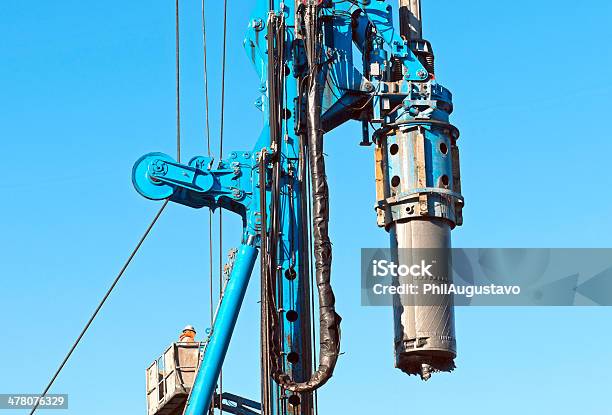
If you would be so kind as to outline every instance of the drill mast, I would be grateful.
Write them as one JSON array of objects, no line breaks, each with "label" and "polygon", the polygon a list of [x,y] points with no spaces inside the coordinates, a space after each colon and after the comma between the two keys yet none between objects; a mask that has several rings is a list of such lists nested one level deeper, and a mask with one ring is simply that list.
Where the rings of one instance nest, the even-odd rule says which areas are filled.
[{"label": "drill mast", "polygon": [[[262,113],[264,126],[255,143],[218,161],[198,155],[184,165],[161,153],[149,153],[138,160],[133,169],[133,185],[143,196],[155,200],[165,199],[194,208],[226,209],[241,216],[244,224],[241,239],[184,413],[188,415],[208,414],[211,404],[221,406],[223,399],[215,399],[215,389],[256,258],[260,253],[261,279],[261,414],[313,415],[313,392],[331,378],[340,350],[340,324],[331,283],[332,250],[328,235],[329,201],[322,136],[350,119],[362,122],[361,145],[374,147],[378,224],[390,233],[390,245],[396,257],[402,257],[405,248],[450,248],[450,230],[462,222],[457,129],[448,122],[452,108],[451,93],[435,81],[434,58],[430,43],[422,39],[420,0],[400,0],[400,31],[394,30],[392,5],[380,0],[297,0],[293,2],[257,0],[245,39],[245,50],[259,77],[257,107]],[[410,306],[397,303],[394,308],[396,367],[426,379],[435,371],[452,371],[456,354],[452,300],[450,296],[445,304],[433,306]],[[310,291],[318,293],[319,341],[318,361],[314,363],[311,327],[314,314]],[[258,413],[247,409],[240,413]]]}]

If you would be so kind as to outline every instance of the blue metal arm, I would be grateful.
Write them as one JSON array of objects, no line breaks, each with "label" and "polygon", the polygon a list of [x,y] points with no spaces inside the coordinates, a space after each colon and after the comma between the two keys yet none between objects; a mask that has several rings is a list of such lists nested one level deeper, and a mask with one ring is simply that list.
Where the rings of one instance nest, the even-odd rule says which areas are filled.
[{"label": "blue metal arm", "polygon": [[234,266],[226,285],[224,291],[204,355],[188,400],[184,415],[203,415],[208,413],[217,382],[229,345],[241,306],[245,295],[248,284],[259,250],[254,246],[243,244],[240,248],[235,261]]},{"label": "blue metal arm", "polygon": [[[259,206],[262,199],[269,203],[272,197],[268,161],[259,159],[262,153],[272,154],[280,165],[280,229],[276,272],[281,280],[277,299],[285,370],[297,381],[308,379],[310,373],[309,294],[307,261],[303,256],[305,247],[302,203],[306,174],[301,162],[301,142],[305,129],[302,85],[298,82],[306,75],[303,40],[297,36],[300,23],[294,19],[296,12],[294,2],[274,1],[275,13],[269,14],[269,0],[257,0],[245,41],[246,52],[260,78],[259,93],[255,106],[263,112],[265,125],[252,151],[236,151],[216,163],[208,157],[195,157],[187,165],[177,163],[169,156],[159,153],[146,154],[134,166],[133,183],[139,193],[152,200],[166,199],[194,208],[222,208],[239,214],[243,220],[242,243],[218,310],[206,350],[185,411],[189,415],[205,415],[209,410],[214,391],[258,252],[262,230],[261,217],[269,211],[270,206]],[[455,225],[462,223],[457,141],[458,131],[448,123],[452,107],[451,93],[435,82],[433,69],[416,56],[426,44],[413,45],[394,30],[391,6],[382,1],[345,2],[322,2],[323,60],[321,67],[326,79],[322,116],[322,129],[329,131],[350,119],[362,119],[365,137],[363,143],[369,143],[369,123],[378,124],[373,140],[376,144],[378,225],[388,227],[414,219],[441,219]],[[283,89],[281,126],[282,145],[272,146],[269,120],[271,103],[267,38],[271,16],[283,17]],[[285,408],[267,407],[267,413],[309,414],[312,403],[307,393],[298,406],[284,404]],[[271,387],[276,402],[297,397],[275,387]],[[265,169],[266,183],[259,183],[260,169]],[[408,160],[417,160],[409,169],[403,168]],[[392,185],[396,179],[402,186]],[[353,54],[353,45],[360,53]]]},{"label": "blue metal arm", "polygon": [[203,359],[195,379],[184,413],[188,415],[203,415],[208,413],[220,373],[229,345],[258,253],[258,235],[259,199],[253,193],[259,194],[258,186],[253,177],[258,171],[254,155],[247,151],[230,153],[228,159],[220,162],[213,169],[213,160],[206,157],[195,157],[186,166],[175,162],[170,156],[160,153],[149,153],[138,160],[133,169],[133,183],[138,192],[147,198],[154,200],[169,199],[175,202],[195,208],[206,207],[213,209],[220,207],[242,215],[244,226],[242,244],[235,258],[229,278],[225,286],[208,340]]}]

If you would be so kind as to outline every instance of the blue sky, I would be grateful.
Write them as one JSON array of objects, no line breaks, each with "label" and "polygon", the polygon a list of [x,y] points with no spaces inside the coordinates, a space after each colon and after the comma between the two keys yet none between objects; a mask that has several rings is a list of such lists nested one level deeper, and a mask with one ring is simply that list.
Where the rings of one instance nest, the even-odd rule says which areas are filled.
[{"label": "blue sky", "polygon": [[[42,389],[159,205],[137,195],[130,183],[131,163],[150,150],[174,154],[174,1],[147,1],[5,0],[0,3],[0,130],[3,153],[0,214],[0,393],[37,393]],[[612,247],[609,103],[612,96],[611,3],[595,0],[578,5],[573,1],[460,2],[423,0],[424,32],[437,53],[437,79],[454,92],[454,123],[460,127],[465,225],[453,233],[455,247]],[[345,125],[327,137],[328,173],[331,192],[334,281],[343,322],[343,353],[333,380],[319,393],[320,413],[417,412],[428,410],[461,414],[529,414],[612,413],[608,392],[612,384],[611,309],[603,308],[473,308],[457,310],[458,357],[456,373],[436,376],[427,384],[393,369],[391,309],[360,307],[358,257],[362,246],[387,246],[387,235],[376,227],[374,211],[373,157],[371,148],[359,147],[359,125]],[[71,414],[132,414],[145,412],[144,370],[188,322],[203,331],[208,325],[208,212],[170,206],[52,390],[70,394]],[[259,84],[242,50],[242,39],[250,11],[242,2],[229,2],[226,149],[251,149],[262,118],[253,105]],[[182,6],[182,89],[184,156],[204,154],[200,1],[183,1]],[[259,382],[258,358],[257,279],[252,280],[225,367],[224,386],[229,391],[257,398]],[[218,138],[221,47],[221,9],[215,2],[207,6],[213,141]],[[239,243],[239,221],[226,213],[224,251]]]}]

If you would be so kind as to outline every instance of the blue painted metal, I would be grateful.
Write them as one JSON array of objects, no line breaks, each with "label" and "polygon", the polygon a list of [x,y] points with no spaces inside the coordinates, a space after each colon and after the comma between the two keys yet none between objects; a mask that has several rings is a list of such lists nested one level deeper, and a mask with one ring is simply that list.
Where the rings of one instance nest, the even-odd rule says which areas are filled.
[{"label": "blue painted metal", "polygon": [[[297,311],[296,322],[281,318],[282,352],[285,357],[290,351],[300,356],[297,363],[284,362],[284,369],[297,381],[307,380],[311,371],[308,269],[303,255],[305,243],[301,207],[306,183],[301,159],[301,135],[304,131],[304,108],[300,104],[299,80],[307,71],[302,42],[296,35],[294,2],[274,1],[274,16],[284,17],[285,33],[284,61],[286,68],[282,83],[284,89],[281,148],[272,148],[270,140],[270,108],[267,39],[270,0],[257,0],[248,27],[244,43],[245,50],[259,77],[258,94],[254,106],[262,111],[264,126],[251,150],[233,152],[226,158],[217,162],[207,157],[195,157],[187,164],[176,163],[169,155],[150,153],[140,158],[133,167],[133,185],[142,196],[155,200],[167,199],[194,208],[226,209],[240,215],[243,220],[242,245],[218,311],[197,379],[189,399],[186,415],[202,415],[207,413],[260,243],[262,212],[269,212],[270,206],[260,206],[261,192],[265,192],[268,204],[272,196],[269,179],[263,189],[259,184],[259,168],[266,168],[265,177],[270,178],[270,157],[260,163],[262,152],[278,155],[281,165],[280,221],[282,226],[277,257],[279,289],[275,303],[283,316],[287,311]],[[408,44],[393,27],[393,8],[385,2],[376,0],[358,4],[349,1],[325,2],[321,12],[323,16],[323,55],[327,60],[321,64],[326,80],[322,115],[323,127],[327,132],[351,119],[364,120],[364,131],[368,133],[368,122],[378,126],[373,135],[374,141],[386,151],[399,140],[409,155],[417,151],[403,132],[419,127],[424,138],[426,181],[421,183],[412,172],[406,179],[413,183],[406,192],[395,192],[393,201],[379,199],[379,209],[384,211],[382,223],[423,214],[424,210],[407,210],[405,204],[424,194],[428,196],[425,215],[447,219],[460,225],[462,200],[455,157],[457,130],[448,124],[448,117],[452,110],[452,98],[450,92],[438,84]],[[288,396],[269,379],[265,380],[273,392],[275,405],[269,413],[311,415],[311,399],[309,395],[302,396],[302,405],[296,408],[286,403]],[[391,161],[385,174],[391,178],[407,167]],[[443,142],[450,151],[444,154],[437,150]],[[451,179],[446,186],[439,181],[444,175]]]},{"label": "blue painted metal", "polygon": [[132,179],[135,188],[144,197],[154,200],[169,198],[173,202],[196,208],[208,207],[213,210],[221,208],[237,213],[242,217],[244,228],[243,240],[249,235],[256,236],[259,232],[259,189],[256,182],[258,169],[256,160],[257,154],[249,151],[232,151],[227,159],[221,161],[214,167],[214,161],[208,157],[195,157],[186,165],[175,162],[172,157],[161,153],[150,153],[140,158],[134,165]]},{"label": "blue painted metal", "polygon": [[[281,199],[280,203],[281,231],[277,260],[280,287],[276,300],[277,308],[282,312],[279,320],[282,339],[283,368],[295,381],[303,381],[309,379],[311,372],[311,350],[309,299],[309,278],[308,269],[302,256],[307,231],[303,228],[301,207],[306,185],[301,179],[306,175],[300,162],[301,144],[299,116],[302,110],[298,105],[298,78],[306,70],[301,43],[296,39],[295,26],[295,8],[293,2],[284,2],[276,0],[275,5],[275,16],[283,15],[286,28],[284,58],[286,66],[284,81],[284,97],[285,117],[282,121],[282,146],[279,150],[281,161]],[[245,51],[260,79],[259,97],[256,105],[264,114],[265,128],[269,135],[268,56],[266,33],[269,10],[269,0],[258,0],[253,11],[244,41]],[[287,404],[288,394],[281,390],[272,379],[262,379],[268,384],[273,396],[273,407],[269,408],[270,414],[311,414],[312,400],[310,396],[303,396],[301,406],[296,408]],[[298,363],[291,363],[286,359],[289,353],[296,353],[299,357]],[[298,320],[290,321],[284,317],[290,311],[296,311]]]},{"label": "blue painted metal", "polygon": [[[266,191],[268,203],[271,198],[270,182],[261,190],[258,181],[262,149],[269,155],[278,151],[281,162],[281,190],[280,213],[282,226],[277,260],[279,279],[283,282],[276,298],[281,315],[282,352],[286,357],[291,351],[301,357],[297,363],[284,362],[284,369],[298,382],[309,378],[311,369],[309,303],[308,274],[302,259],[305,232],[302,228],[301,200],[304,188],[302,166],[299,161],[301,141],[295,127],[299,110],[295,107],[298,93],[298,73],[303,69],[300,65],[299,49],[294,48],[293,5],[285,4],[281,12],[275,14],[284,16],[286,28],[285,61],[288,67],[284,83],[285,107],[289,116],[283,119],[283,146],[277,150],[270,147],[267,47],[266,36],[269,1],[259,0],[247,30],[245,49],[260,78],[259,96],[255,106],[263,112],[264,127],[251,151],[236,151],[217,163],[207,157],[195,157],[187,165],[177,163],[169,156],[159,153],[150,153],[140,158],[134,166],[132,180],[137,191],[145,197],[155,200],[167,198],[174,202],[195,208],[207,207],[211,209],[221,208],[235,212],[242,217],[244,227],[242,241],[251,240],[257,248],[260,242],[262,208],[269,211],[269,206],[260,207],[260,192]],[[202,368],[198,373],[198,380],[189,399],[189,414],[203,414],[210,403],[218,375],[217,369],[223,358],[231,333],[229,322],[237,317],[234,296],[226,289],[204,357]],[[267,379],[274,394],[274,402],[286,401],[288,396],[274,385],[272,379]],[[310,413],[311,400],[307,395],[295,413]],[[293,322],[283,318],[287,311],[295,311],[298,317]],[[294,413],[293,408],[289,408],[286,413]],[[270,173],[266,162],[266,176]],[[275,8],[280,11],[280,1]],[[234,280],[234,270],[230,283]]]},{"label": "blue painted metal", "polygon": [[[280,285],[276,298],[277,308],[281,314],[279,319],[281,340],[282,369],[297,381],[306,381],[311,375],[311,363],[310,310],[310,291],[307,269],[303,261],[302,252],[306,230],[302,227],[300,205],[304,189],[298,179],[299,169],[297,165],[297,160],[290,160],[289,165],[293,172],[291,177],[284,177],[281,194],[281,232],[277,257],[277,279]],[[291,395],[279,389],[272,379],[267,379],[272,390],[273,399],[283,403]],[[296,408],[287,407],[286,414],[304,414],[308,413],[306,409],[312,404],[310,396],[302,397],[302,408]],[[297,320],[291,321],[285,317],[289,311],[296,311]],[[295,353],[300,359],[292,364],[288,360],[289,353]]]},{"label": "blue painted metal", "polygon": [[[391,197],[378,201],[378,209],[390,208],[384,224],[386,226],[392,221],[404,220],[423,217],[444,219],[454,227],[462,223],[462,209],[464,202],[461,192],[457,141],[459,137],[459,131],[448,120],[453,109],[451,92],[431,79],[425,82],[410,85],[410,89],[395,110],[387,113],[381,108],[380,112],[383,116],[379,145],[383,145],[387,154],[387,177],[392,178],[397,177],[400,185],[391,186]],[[395,105],[397,97],[383,95],[382,98],[390,101],[389,107]],[[393,145],[403,154],[399,157],[389,154]]]},{"label": "blue painted metal", "polygon": [[[385,149],[385,175],[389,180],[395,176],[403,183],[378,201],[378,209],[388,212],[380,225],[385,227],[392,221],[428,217],[448,220],[453,227],[462,223],[463,198],[460,194],[459,160],[456,142],[459,136],[458,130],[448,122],[453,109],[451,92],[437,83],[434,76],[416,56],[415,44],[403,39],[393,27],[393,8],[384,1],[356,2],[336,2],[323,12],[329,17],[323,28],[324,49],[327,57],[323,120],[324,130],[330,130],[351,119],[364,121],[364,133],[369,132],[368,124],[375,128],[372,140]],[[402,157],[389,157],[389,148],[397,144],[402,150]],[[416,149],[412,132],[418,128],[423,141]],[[351,64],[357,65],[361,59],[361,66],[350,68]],[[424,168],[424,178],[420,176]]]},{"label": "blue painted metal", "polygon": [[225,286],[224,291],[204,355],[194,383],[184,415],[202,415],[208,412],[213,397],[217,382],[229,345],[240,309],[246,292],[247,287],[258,253],[257,247],[243,244],[238,251],[230,277]]}]

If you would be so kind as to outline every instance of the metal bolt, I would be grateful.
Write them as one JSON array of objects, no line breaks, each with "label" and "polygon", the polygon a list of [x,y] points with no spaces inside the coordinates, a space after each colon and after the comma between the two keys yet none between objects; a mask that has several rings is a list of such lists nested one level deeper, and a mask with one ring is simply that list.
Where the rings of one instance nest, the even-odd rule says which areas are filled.
[{"label": "metal bolt", "polygon": [[160,160],[156,160],[153,165],[153,170],[154,172],[159,174],[160,175],[165,175],[167,172],[167,166],[166,162]]},{"label": "metal bolt", "polygon": [[264,26],[263,20],[259,18],[257,18],[252,20],[251,24],[254,29],[258,31],[262,30]]},{"label": "metal bolt", "polygon": [[417,72],[417,76],[421,79],[423,79],[427,78],[427,72],[424,70],[420,70]]}]

